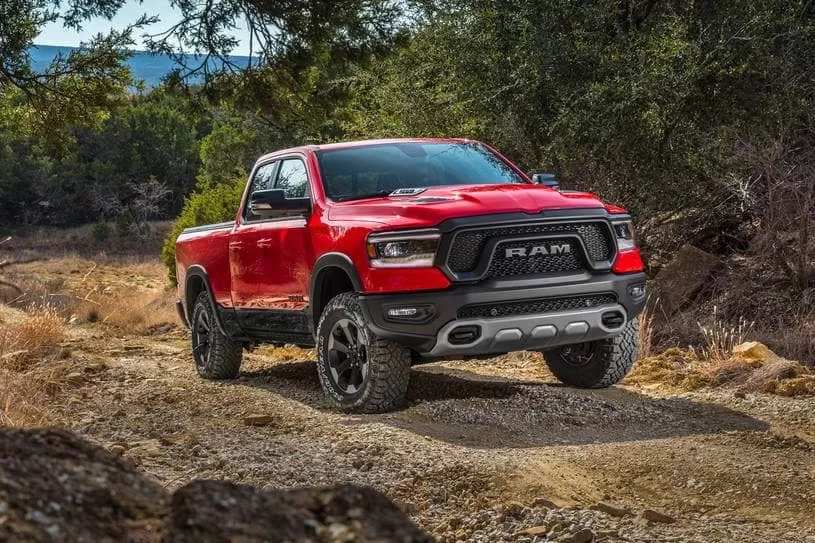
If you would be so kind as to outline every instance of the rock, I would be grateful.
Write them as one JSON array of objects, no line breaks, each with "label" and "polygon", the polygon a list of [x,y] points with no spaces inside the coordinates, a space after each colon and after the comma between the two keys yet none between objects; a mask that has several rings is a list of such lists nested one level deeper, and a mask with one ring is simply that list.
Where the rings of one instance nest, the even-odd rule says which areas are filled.
[{"label": "rock", "polygon": [[278,419],[277,417],[272,415],[255,414],[251,414],[244,417],[243,423],[248,426],[266,426],[271,425],[276,423]]},{"label": "rock", "polygon": [[144,440],[130,443],[129,454],[143,458],[161,457],[165,454],[160,442],[156,439],[151,439],[149,440]]},{"label": "rock", "polygon": [[[64,430],[5,430],[0,430],[0,503],[6,504],[8,512],[0,526],[0,541],[49,541],[70,539],[76,541],[122,541],[127,540],[156,541],[164,525],[170,497],[162,487],[102,448],[91,444]],[[46,497],[56,505],[48,507],[47,518],[43,517],[43,501]]]},{"label": "rock", "polygon": [[539,525],[524,529],[516,533],[516,537],[525,535],[534,537],[539,536],[545,536],[549,530],[548,526],[544,525]]},{"label": "rock", "polygon": [[518,502],[510,502],[503,505],[502,509],[502,513],[505,518],[518,518],[522,516],[524,509],[524,505]]},{"label": "rock", "polygon": [[606,502],[600,502],[591,506],[590,505],[590,509],[602,512],[615,517],[624,517],[631,514],[630,510],[622,506],[617,505]]},{"label": "rock", "polygon": [[[133,468],[125,461],[65,430],[20,430],[0,429],[0,541],[142,541],[146,542],[227,541],[322,541],[326,542],[375,541],[430,542],[431,538],[415,525],[386,497],[373,489],[349,485],[325,488],[286,490],[262,490],[249,486],[217,481],[196,481],[180,489],[172,496],[161,486]],[[149,440],[138,445],[152,444],[155,440]]]},{"label": "rock", "polygon": [[66,382],[73,384],[81,384],[85,380],[84,375],[80,372],[70,372],[64,378]]},{"label": "rock", "polygon": [[112,455],[119,457],[123,456],[126,450],[125,446],[120,445],[116,444],[118,445],[111,445],[108,449]]},{"label": "rock", "polygon": [[659,300],[662,310],[655,313],[662,314],[669,318],[678,310],[691,301],[693,297],[704,285],[712,273],[722,264],[716,256],[688,244],[680,248],[673,260],[658,273],[653,282],[651,298]]},{"label": "rock", "polygon": [[751,361],[756,361],[764,363],[768,363],[777,361],[784,360],[771,350],[765,345],[756,341],[749,341],[735,346],[732,350],[733,354],[741,356],[741,357]]},{"label": "rock", "polygon": [[570,534],[562,536],[556,540],[559,543],[590,543],[594,540],[595,536],[592,530],[587,528],[584,528],[573,534]]},{"label": "rock", "polygon": [[531,506],[534,507],[552,509],[556,509],[559,507],[555,503],[545,498],[541,497],[538,497],[533,500]]},{"label": "rock", "polygon": [[[205,541],[383,541],[432,542],[431,538],[411,523],[407,516],[382,494],[370,488],[345,485],[329,488],[268,491],[221,481],[196,481],[178,490],[172,498],[172,512],[168,542]],[[350,519],[347,512],[359,509],[363,511],[362,519]]]},{"label": "rock", "polygon": [[640,517],[651,522],[660,523],[670,524],[676,522],[675,518],[651,509],[645,509],[640,513]]}]

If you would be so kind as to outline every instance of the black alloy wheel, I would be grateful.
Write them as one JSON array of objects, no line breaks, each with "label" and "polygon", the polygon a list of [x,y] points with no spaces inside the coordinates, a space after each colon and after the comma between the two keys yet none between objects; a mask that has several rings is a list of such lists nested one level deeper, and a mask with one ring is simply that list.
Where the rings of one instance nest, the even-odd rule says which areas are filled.
[{"label": "black alloy wheel", "polygon": [[356,394],[362,387],[369,374],[369,365],[364,336],[357,327],[350,319],[342,318],[337,321],[332,328],[328,340],[328,357],[329,375],[333,385],[345,394],[350,395]]},{"label": "black alloy wheel", "polygon": [[192,341],[193,351],[193,355],[197,370],[200,372],[205,371],[208,365],[211,351],[212,331],[212,325],[208,312],[204,311],[197,312],[197,317],[194,323]]}]

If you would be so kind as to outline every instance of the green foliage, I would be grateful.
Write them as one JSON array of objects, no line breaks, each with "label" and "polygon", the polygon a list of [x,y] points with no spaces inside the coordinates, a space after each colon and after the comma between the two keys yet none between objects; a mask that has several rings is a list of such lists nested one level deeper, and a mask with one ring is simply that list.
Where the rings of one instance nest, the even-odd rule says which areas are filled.
[{"label": "green foliage", "polygon": [[717,219],[737,211],[724,180],[742,173],[743,166],[734,155],[734,147],[756,126],[772,131],[781,105],[794,102],[801,111],[812,106],[815,50],[815,10],[812,3],[795,0],[772,2],[669,2],[604,0],[600,2],[454,0],[430,2],[423,22],[411,43],[384,61],[357,74],[358,93],[351,104],[353,120],[345,126],[352,136],[387,135],[454,135],[485,139],[527,168],[556,169],[570,186],[597,191],[601,196],[624,205],[641,216],[721,204]]},{"label": "green foliage", "polygon": [[119,237],[129,237],[132,233],[135,223],[135,219],[133,213],[129,207],[126,207],[116,218],[116,226]]},{"label": "green foliage", "polygon": [[211,132],[201,140],[200,153],[201,167],[198,178],[198,186],[204,188],[214,184],[229,182],[249,170],[258,156],[275,148],[270,145],[269,127],[252,116],[236,114],[232,112],[215,123]]},{"label": "green foliage", "polygon": [[101,242],[107,241],[110,235],[110,228],[108,224],[105,220],[100,218],[94,226],[92,232],[93,236],[96,241]]},{"label": "green foliage", "polygon": [[63,127],[58,142],[26,124],[17,102],[9,96],[0,105],[0,208],[0,223],[11,224],[24,223],[68,225],[88,222],[89,213],[111,219],[141,197],[135,189],[151,177],[172,193],[159,201],[157,209],[151,211],[151,218],[172,216],[180,211],[185,196],[193,189],[200,164],[199,154],[200,142],[210,124],[190,108],[188,99],[158,89],[145,96],[125,98],[96,122]]},{"label": "green foliage", "polygon": [[95,17],[112,18],[122,5],[122,0],[88,0],[69,2],[67,6],[57,0],[4,0],[0,5],[0,94],[14,88],[21,99],[20,105],[33,128],[49,139],[56,139],[65,134],[58,128],[69,125],[80,125],[94,122],[119,100],[125,88],[131,81],[129,71],[121,62],[129,56],[127,48],[134,44],[132,33],[151,21],[142,17],[122,30],[113,30],[106,34],[99,34],[70,54],[56,58],[43,73],[35,73],[30,69],[28,49],[43,27],[50,23],[60,23],[70,29],[79,29],[86,18]]},{"label": "green foliage", "polygon": [[245,174],[224,183],[214,184],[194,193],[187,199],[180,215],[176,220],[162,250],[162,260],[167,267],[170,280],[174,283],[176,282],[175,262],[175,241],[185,228],[234,220],[237,214],[246,180]]}]

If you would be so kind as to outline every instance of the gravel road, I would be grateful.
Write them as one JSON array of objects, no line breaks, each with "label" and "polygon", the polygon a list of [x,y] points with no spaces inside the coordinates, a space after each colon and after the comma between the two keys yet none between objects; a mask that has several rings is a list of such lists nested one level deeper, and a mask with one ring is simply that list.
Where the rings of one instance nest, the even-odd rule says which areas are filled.
[{"label": "gravel road", "polygon": [[247,356],[239,379],[229,382],[206,382],[195,376],[185,333],[174,330],[147,336],[109,337],[99,326],[72,326],[64,347],[76,366],[76,375],[59,411],[66,425],[134,463],[170,490],[197,478],[220,479],[278,488],[350,482],[369,485],[384,492],[440,541],[554,541],[578,543],[601,541],[815,541],[815,400],[715,391],[669,396],[652,391],[624,387],[587,391],[558,386],[537,355],[523,354],[477,362],[436,363],[413,368],[407,408],[387,415],[348,416],[325,409],[310,351],[261,349]]}]

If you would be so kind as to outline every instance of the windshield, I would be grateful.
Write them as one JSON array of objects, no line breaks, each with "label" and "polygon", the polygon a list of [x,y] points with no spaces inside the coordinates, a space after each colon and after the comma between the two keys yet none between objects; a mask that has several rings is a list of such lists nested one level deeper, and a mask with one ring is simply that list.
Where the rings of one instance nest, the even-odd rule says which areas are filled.
[{"label": "windshield", "polygon": [[523,183],[522,177],[501,159],[480,143],[436,143],[406,142],[389,144],[377,144],[352,148],[317,151],[317,156],[321,171],[326,195],[331,199],[339,201],[389,195],[398,189],[421,188],[453,185]]}]

